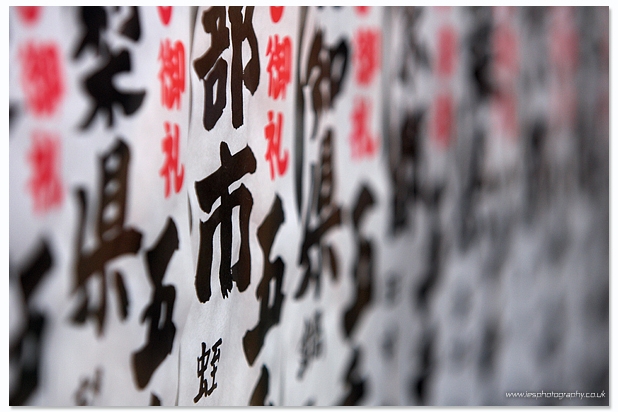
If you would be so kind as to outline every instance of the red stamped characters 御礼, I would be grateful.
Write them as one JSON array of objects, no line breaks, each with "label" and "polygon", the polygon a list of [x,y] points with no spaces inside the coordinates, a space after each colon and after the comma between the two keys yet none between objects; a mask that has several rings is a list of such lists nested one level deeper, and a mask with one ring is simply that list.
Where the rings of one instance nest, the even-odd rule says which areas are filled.
[{"label": "red stamped characters \u5fa1\u793c", "polygon": [[57,206],[61,205],[63,198],[63,187],[61,177],[61,148],[59,138],[49,133],[45,132],[35,131],[32,137],[32,145],[31,149],[27,155],[27,159],[31,166],[32,174],[27,186],[33,198],[34,213],[44,213]]},{"label": "red stamped characters \u5fa1\u793c", "polygon": [[50,116],[54,114],[59,107],[65,92],[65,87],[63,77],[61,59],[61,53],[58,47],[55,43],[42,43],[28,42],[20,51],[20,57],[22,65],[21,81],[28,106],[35,116]]}]

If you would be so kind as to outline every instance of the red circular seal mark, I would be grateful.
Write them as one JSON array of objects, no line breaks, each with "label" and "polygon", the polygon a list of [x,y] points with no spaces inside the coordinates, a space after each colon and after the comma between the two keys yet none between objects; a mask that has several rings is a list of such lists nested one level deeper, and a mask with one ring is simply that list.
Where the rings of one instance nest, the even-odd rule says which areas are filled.
[{"label": "red circular seal mark", "polygon": [[29,25],[36,23],[40,16],[41,12],[41,6],[20,6],[16,8],[19,16],[23,23]]},{"label": "red circular seal mark", "polygon": [[172,10],[172,6],[158,6],[157,8],[159,16],[163,24],[166,26],[168,25],[171,19]]},{"label": "red circular seal mark", "polygon": [[275,23],[279,22],[282,16],[284,10],[284,6],[270,6],[270,15],[273,22]]}]

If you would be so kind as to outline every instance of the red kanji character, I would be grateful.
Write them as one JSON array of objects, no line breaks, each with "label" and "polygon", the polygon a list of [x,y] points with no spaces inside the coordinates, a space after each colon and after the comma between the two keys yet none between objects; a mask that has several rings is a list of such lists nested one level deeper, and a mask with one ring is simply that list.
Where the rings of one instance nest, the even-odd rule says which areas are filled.
[{"label": "red kanji character", "polygon": [[185,54],[183,42],[177,41],[172,45],[170,39],[166,39],[160,43],[159,57],[158,58],[162,63],[158,77],[161,83],[161,97],[162,105],[171,110],[176,105],[176,109],[180,109],[181,95],[185,90]]},{"label": "red kanji character", "polygon": [[58,107],[64,93],[64,86],[61,67],[61,54],[57,47],[54,43],[38,44],[29,41],[20,52],[22,67],[21,79],[28,106],[36,116],[52,115]]},{"label": "red kanji character", "polygon": [[274,180],[275,176],[275,162],[280,176],[282,176],[287,171],[288,161],[288,153],[287,149],[282,157],[281,154],[281,134],[283,127],[283,117],[282,113],[278,112],[276,122],[273,122],[274,115],[272,110],[268,110],[268,123],[264,129],[265,137],[268,142],[265,158],[270,164],[270,168],[271,180]]},{"label": "red kanji character", "polygon": [[284,6],[270,6],[270,12],[271,20],[275,23],[279,22],[282,16],[284,10]]},{"label": "red kanji character", "polygon": [[494,55],[495,73],[498,83],[514,82],[519,69],[518,64],[519,57],[518,54],[518,45],[517,38],[513,30],[507,24],[500,24],[496,29],[492,38],[493,42],[492,46]]},{"label": "red kanji character", "polygon": [[178,124],[173,124],[173,134],[171,134],[171,129],[169,121],[164,123],[166,135],[162,141],[162,149],[165,156],[165,163],[158,173],[165,178],[165,198],[169,197],[171,182],[173,180],[175,192],[178,193],[182,187],[184,176],[184,166],[181,164],[179,172],[179,128]]},{"label": "red kanji character", "polygon": [[355,47],[354,54],[354,58],[356,69],[355,74],[358,85],[369,85],[380,66],[380,62],[381,50],[380,52],[381,43],[380,33],[378,30],[366,29],[361,29],[356,32],[354,43]]},{"label": "red kanji character", "polygon": [[33,143],[32,147],[26,158],[32,167],[32,176],[28,183],[28,187],[33,198],[35,213],[44,213],[56,206],[61,205],[63,198],[63,189],[60,174],[60,140],[56,137],[50,134],[43,132],[35,132],[32,137]]},{"label": "red kanji character", "polygon": [[574,80],[579,60],[579,52],[578,35],[574,12],[573,8],[563,7],[556,7],[552,9],[551,17],[549,49],[551,66],[553,75],[552,78],[554,93],[554,99],[556,108],[552,111],[556,114],[554,117],[559,117],[563,123],[568,124],[575,118],[574,113],[576,109],[576,102],[577,94]]},{"label": "red kanji character", "polygon": [[369,12],[369,6],[356,6],[355,9],[357,14],[361,16],[364,16],[368,14]]},{"label": "red kanji character", "polygon": [[158,14],[163,24],[166,26],[168,25],[171,19],[172,10],[172,6],[158,6],[157,8]]},{"label": "red kanji character", "polygon": [[455,63],[457,44],[456,34],[451,26],[445,26],[440,29],[438,40],[438,57],[437,72],[440,77],[448,77],[452,75],[455,68],[456,61]]},{"label": "red kanji character", "polygon": [[492,38],[492,43],[493,53],[495,57],[493,69],[495,81],[496,92],[492,99],[492,108],[495,124],[499,132],[504,133],[511,138],[515,138],[518,135],[516,90],[517,80],[519,69],[518,40],[515,32],[509,22],[512,18],[513,11],[510,9],[503,10],[498,8],[496,12],[498,23]]},{"label": "red kanji character", "polygon": [[377,139],[372,136],[369,131],[368,123],[371,108],[370,103],[364,98],[356,99],[352,115],[352,121],[353,129],[350,137],[352,152],[352,158],[358,159],[371,156],[375,154],[377,149]]},{"label": "red kanji character", "polygon": [[434,103],[433,118],[433,132],[434,138],[442,147],[446,147],[449,145],[452,131],[453,113],[453,104],[451,96],[443,94],[437,97]]},{"label": "red kanji character", "polygon": [[27,25],[31,25],[35,23],[39,19],[41,12],[41,6],[20,6],[16,8],[19,16],[23,23]]},{"label": "red kanji character", "polygon": [[496,95],[492,100],[492,105],[493,115],[495,118],[497,129],[507,134],[510,138],[515,139],[518,134],[517,107],[517,96],[515,92],[506,92]]},{"label": "red kanji character", "polygon": [[289,36],[285,36],[280,43],[277,34],[269,37],[266,55],[270,56],[267,67],[269,75],[269,81],[268,96],[277,99],[281,93],[283,99],[285,99],[286,86],[291,82],[291,73],[292,51],[291,41]]}]

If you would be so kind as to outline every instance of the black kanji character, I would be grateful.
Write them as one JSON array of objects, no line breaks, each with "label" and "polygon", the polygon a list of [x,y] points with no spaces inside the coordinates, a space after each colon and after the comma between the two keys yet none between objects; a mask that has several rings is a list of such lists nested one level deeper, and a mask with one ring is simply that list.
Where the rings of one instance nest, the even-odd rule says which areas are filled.
[{"label": "black kanji character", "polygon": [[[285,218],[281,198],[277,195],[270,212],[258,229],[257,234],[264,258],[264,265],[263,276],[256,290],[256,296],[260,302],[260,319],[256,327],[246,332],[243,338],[243,346],[246,358],[251,366],[253,364],[263,345],[265,337],[270,328],[279,323],[284,294],[281,292],[285,267],[283,260],[279,256],[274,262],[270,262],[270,252],[276,235]],[[274,300],[271,307],[270,287],[274,280]]]},{"label": "black kanji character", "polygon": [[537,121],[532,125],[530,133],[526,136],[524,161],[525,167],[526,197],[526,220],[529,224],[533,222],[536,215],[539,204],[539,200],[543,198],[542,193],[547,187],[547,169],[546,150],[547,128],[544,122]]},{"label": "black kanji character", "polygon": [[[232,102],[232,123],[235,128],[239,128],[243,123],[243,101],[242,84],[254,95],[259,83],[260,68],[258,44],[252,22],[254,7],[246,7],[244,18],[241,11],[243,7],[229,7],[229,17],[231,25],[232,49],[231,82],[230,82]],[[242,62],[242,45],[245,40],[248,42],[251,53],[251,58],[243,68]]]},{"label": "black kanji character", "polygon": [[479,102],[489,98],[493,90],[491,74],[492,58],[491,48],[492,16],[492,10],[488,7],[471,7],[470,10],[472,14],[473,21],[473,30],[466,42],[468,45],[472,62],[469,67],[471,71],[469,74],[473,80],[475,100]]},{"label": "black kanji character", "polygon": [[[303,239],[299,260],[299,264],[305,267],[305,273],[301,284],[295,294],[294,298],[299,299],[305,294],[310,280],[316,282],[315,297],[319,296],[320,284],[320,276],[322,269],[322,255],[327,254],[329,259],[332,277],[337,280],[338,274],[337,258],[333,247],[329,244],[323,244],[322,239],[329,231],[341,224],[341,208],[332,202],[332,194],[334,190],[332,135],[333,130],[329,129],[321,143],[321,162],[319,170],[315,174],[312,188],[314,195],[310,197],[310,203],[306,215]],[[317,268],[314,268],[308,252],[314,247],[318,249],[318,257]],[[319,220],[318,224],[313,228],[311,222],[313,216]],[[314,166],[311,171],[314,172]]]},{"label": "black kanji character", "polygon": [[322,327],[321,323],[322,315],[321,311],[316,311],[312,319],[305,319],[303,334],[301,338],[300,347],[301,360],[300,367],[297,374],[297,379],[302,379],[303,376],[309,365],[312,360],[317,358],[322,354],[324,345],[322,331]]},{"label": "black kanji character", "polygon": [[102,40],[103,34],[108,28],[108,17],[104,7],[99,7],[89,6],[80,8],[80,19],[85,33],[82,40],[73,55],[73,59],[78,59],[87,48],[91,48],[97,56],[103,53],[108,54],[106,43]]},{"label": "black kanji character", "polygon": [[[250,398],[249,406],[266,406],[266,397],[268,396],[269,388],[269,373],[268,368],[264,365],[262,365],[261,372],[259,379],[252,393],[251,400]],[[269,406],[273,406],[273,402],[269,402]]]},{"label": "black kanji character", "polygon": [[145,96],[145,91],[135,92],[126,92],[118,90],[114,84],[114,79],[117,74],[124,72],[129,72],[131,68],[130,54],[125,48],[119,52],[111,52],[107,62],[98,70],[85,79],[85,88],[94,100],[95,104],[90,114],[80,127],[83,130],[89,127],[97,113],[101,111],[107,114],[107,126],[110,127],[114,125],[113,106],[118,103],[122,108],[125,115],[132,115],[139,109]]},{"label": "black kanji character", "polygon": [[[299,91],[296,96],[296,109],[297,117],[295,131],[295,162],[296,166],[295,173],[295,183],[297,210],[300,216],[303,200],[303,178],[302,174],[304,157],[305,111],[305,102],[303,89],[310,86],[311,106],[314,115],[311,139],[315,138],[318,128],[319,120],[326,109],[332,109],[337,97],[343,90],[345,80],[347,76],[349,55],[349,47],[346,39],[341,40],[330,49],[323,44],[324,33],[321,29],[316,31],[313,37],[306,62],[302,60],[305,53],[298,52],[296,86]],[[301,8],[300,25],[301,26],[299,44],[303,44],[303,38],[305,34],[306,16],[306,8]]]},{"label": "black kanji character", "polygon": [[[106,315],[107,295],[107,285],[105,269],[108,262],[121,256],[129,254],[136,254],[141,245],[142,234],[134,228],[124,228],[127,190],[128,168],[130,160],[130,154],[128,146],[122,141],[118,140],[115,146],[100,159],[100,168],[102,175],[100,187],[100,194],[101,202],[99,206],[96,230],[96,240],[99,245],[92,251],[84,251],[86,218],[88,205],[86,191],[80,187],[77,192],[80,210],[80,217],[77,241],[75,247],[77,257],[73,293],[80,293],[81,303],[71,318],[74,323],[83,324],[90,316],[95,318],[98,335],[102,333]],[[128,298],[121,273],[115,272],[115,283],[122,319],[126,319],[128,312]],[[95,309],[89,308],[89,298],[87,286],[87,281],[94,276],[98,277],[101,283],[100,292],[99,307]]]},{"label": "black kanji character", "polygon": [[363,237],[360,232],[360,228],[361,220],[368,208],[375,204],[374,197],[364,184],[358,197],[353,213],[353,226],[355,234],[357,246],[357,257],[353,272],[354,283],[356,286],[356,299],[354,303],[346,309],[343,320],[346,337],[350,337],[355,327],[360,316],[370,303],[372,299],[373,289],[374,267],[373,247],[371,241]]},{"label": "black kanji character", "polygon": [[124,36],[129,38],[134,41],[139,41],[141,34],[141,26],[139,16],[139,12],[138,7],[134,6],[130,6],[130,14],[128,19],[124,23],[120,29],[120,33]]},{"label": "black kanji character", "polygon": [[151,393],[150,405],[148,406],[161,406],[161,401],[158,396],[153,393]]},{"label": "black kanji character", "polygon": [[[21,331],[16,339],[11,336],[9,351],[10,365],[16,365],[11,371],[19,371],[15,386],[11,385],[10,389],[9,406],[24,405],[37,387],[39,382],[39,370],[42,354],[43,333],[45,328],[46,318],[43,313],[33,308],[30,303],[32,295],[37,289],[53,265],[53,259],[47,241],[43,241],[39,248],[35,251],[34,257],[23,269],[18,271],[17,276],[21,292],[22,302],[26,317],[26,327]],[[15,277],[11,266],[9,271],[11,278]]]},{"label": "black kanji character", "polygon": [[103,373],[101,368],[96,368],[94,377],[91,379],[87,377],[81,379],[80,385],[74,396],[76,406],[92,406],[94,402],[95,397],[100,393],[102,382],[102,373]]},{"label": "black kanji character", "polygon": [[[216,227],[220,225],[220,242],[221,258],[219,274],[221,290],[223,298],[227,297],[235,282],[240,292],[244,292],[250,283],[251,265],[249,242],[249,219],[253,203],[253,197],[244,184],[229,194],[229,186],[248,173],[254,173],[256,169],[256,160],[249,145],[232,156],[226,143],[222,142],[220,146],[221,167],[204,179],[194,184],[200,207],[204,211],[212,215],[204,222],[200,222],[200,244],[195,283],[198,299],[203,303],[209,300],[211,295],[211,287],[210,283],[213,252],[213,238]],[[240,208],[239,218],[241,241],[238,262],[231,268],[232,244],[232,210],[235,206]],[[212,206],[217,199],[221,199],[220,206],[211,213]]]},{"label": "black kanji character", "polygon": [[[194,403],[196,403],[200,400],[202,396],[206,397],[212,394],[213,391],[217,388],[217,384],[215,380],[215,377],[217,369],[217,364],[220,358],[220,351],[219,347],[222,343],[221,337],[212,347],[206,350],[207,346],[204,342],[201,343],[202,353],[197,359],[197,375],[200,379],[199,389],[198,393],[194,399]],[[210,361],[212,384],[208,386],[208,380],[205,376],[208,367],[211,350],[213,357]]]},{"label": "black kanji character", "polygon": [[[168,218],[167,224],[162,234],[154,247],[147,252],[146,256],[151,282],[154,288],[150,305],[145,310],[142,316],[142,323],[149,319],[148,342],[138,351],[134,352],[132,359],[134,377],[140,389],[144,388],[150,380],[154,372],[172,350],[176,329],[172,319],[176,293],[175,287],[171,285],[163,285],[162,281],[172,256],[179,246],[177,227],[172,219]],[[166,312],[161,313],[164,307]]]},{"label": "black kanji character", "polygon": [[[129,91],[119,90],[115,85],[115,79],[118,74],[131,71],[131,57],[128,49],[124,48],[115,51],[111,50],[109,42],[105,39],[109,25],[107,11],[102,7],[83,7],[80,11],[80,18],[85,30],[84,37],[74,53],[73,58],[78,59],[87,48],[92,48],[101,62],[97,69],[84,79],[84,87],[95,103],[89,114],[79,127],[84,130],[90,126],[96,115],[100,112],[107,115],[107,128],[114,125],[113,106],[120,105],[125,115],[132,115],[140,108],[145,96],[145,91]],[[132,7],[130,16],[120,29],[120,34],[134,41],[138,41],[141,35],[141,29],[137,7]]]},{"label": "black kanji character", "polygon": [[340,40],[338,44],[331,48],[324,47],[323,40],[324,34],[322,30],[318,30],[315,34],[311,45],[305,73],[304,80],[300,87],[311,86],[311,98],[314,115],[313,131],[311,137],[315,137],[322,112],[328,109],[332,109],[337,96],[343,91],[344,82],[347,75],[347,71],[349,56],[349,48],[346,39]]},{"label": "black kanji character", "polygon": [[401,63],[399,74],[400,79],[405,83],[410,79],[413,86],[415,83],[415,74],[420,69],[428,71],[430,70],[429,56],[426,43],[422,42],[420,38],[419,31],[420,26],[419,21],[425,10],[421,7],[404,7],[402,15],[404,22],[403,47],[402,56],[398,59]]},{"label": "black kanji character", "polygon": [[[198,77],[204,81],[204,101],[203,124],[206,130],[212,130],[220,118],[227,103],[226,91],[228,64],[221,56],[222,52],[230,46],[230,32],[226,24],[226,12],[224,6],[213,6],[202,13],[202,26],[205,32],[211,34],[211,46],[202,56],[194,60],[193,66]],[[243,94],[242,90],[243,84],[253,96],[259,84],[260,69],[258,44],[252,22],[254,7],[246,7],[244,19],[242,13],[242,7],[229,7],[228,13],[231,26],[232,59],[231,68],[231,76],[232,122],[234,128],[239,128],[244,123]],[[249,43],[251,58],[243,68],[242,61],[242,45],[245,40]],[[217,83],[216,98],[214,88]]]},{"label": "black kanji character", "polygon": [[398,331],[396,327],[391,327],[387,329],[383,335],[381,346],[382,350],[382,355],[386,360],[390,361],[394,359],[395,355],[396,345],[398,337]]},{"label": "black kanji character", "polygon": [[408,211],[411,205],[415,201],[419,191],[419,178],[418,174],[421,151],[421,136],[422,124],[425,112],[422,110],[418,110],[408,114],[403,121],[398,139],[393,139],[398,150],[390,150],[390,173],[393,191],[392,199],[392,212],[391,231],[394,236],[408,227]]},{"label": "black kanji character", "polygon": [[386,284],[386,288],[385,299],[388,306],[393,306],[397,303],[400,292],[401,276],[396,273],[392,273],[387,277]]},{"label": "black kanji character", "polygon": [[[9,130],[14,129],[18,121],[21,119],[22,115],[22,109],[18,103],[9,101]],[[9,133],[9,138],[14,135],[13,134]]]},{"label": "black kanji character", "polygon": [[346,372],[345,379],[346,386],[348,390],[342,401],[338,402],[340,406],[357,406],[364,396],[365,392],[366,378],[361,377],[358,364],[360,360],[361,352],[360,348],[356,347],[354,350],[353,355]]},{"label": "black kanji character", "polygon": [[440,187],[435,190],[431,196],[427,196],[428,209],[431,211],[429,219],[430,223],[430,230],[429,249],[427,267],[421,278],[416,290],[416,296],[419,309],[426,310],[428,306],[428,298],[435,287],[438,281],[442,268],[442,253],[442,234],[440,229],[439,212],[441,197],[443,189]]},{"label": "black kanji character", "polygon": [[463,169],[462,178],[463,182],[459,201],[460,213],[458,236],[460,249],[465,252],[476,238],[478,230],[476,211],[483,187],[483,172],[484,144],[485,136],[481,131],[477,131],[473,136],[471,144],[471,152]]},{"label": "black kanji character", "polygon": [[433,348],[434,338],[430,333],[426,333],[423,338],[419,348],[420,365],[420,369],[417,375],[412,378],[410,387],[409,387],[411,395],[415,397],[418,404],[421,405],[425,405],[427,401],[428,389],[428,384],[430,377],[433,372]]},{"label": "black kanji character", "polygon": [[[213,6],[202,14],[202,25],[205,32],[211,34],[211,45],[207,52],[194,61],[194,69],[198,77],[204,80],[204,89],[205,97],[204,101],[203,124],[206,130],[210,130],[214,127],[221,116],[226,105],[226,95],[227,73],[228,65],[226,61],[220,57],[222,52],[229,47],[230,43],[229,36],[229,30],[226,26],[226,15],[224,6]],[[215,82],[217,84],[216,101],[213,89]]]}]

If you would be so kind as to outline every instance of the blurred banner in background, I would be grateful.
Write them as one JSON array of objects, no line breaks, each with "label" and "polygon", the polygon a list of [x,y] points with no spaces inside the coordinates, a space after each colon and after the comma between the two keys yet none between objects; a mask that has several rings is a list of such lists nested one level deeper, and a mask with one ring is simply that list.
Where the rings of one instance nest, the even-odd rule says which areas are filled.
[{"label": "blurred banner in background", "polygon": [[10,405],[63,406],[226,405],[609,405],[609,7],[122,7],[9,7],[9,66],[10,240],[9,261]]}]

